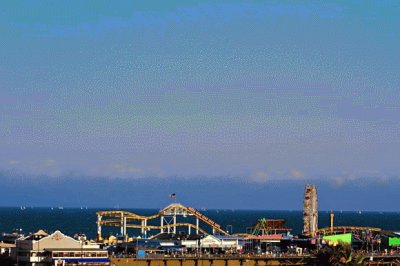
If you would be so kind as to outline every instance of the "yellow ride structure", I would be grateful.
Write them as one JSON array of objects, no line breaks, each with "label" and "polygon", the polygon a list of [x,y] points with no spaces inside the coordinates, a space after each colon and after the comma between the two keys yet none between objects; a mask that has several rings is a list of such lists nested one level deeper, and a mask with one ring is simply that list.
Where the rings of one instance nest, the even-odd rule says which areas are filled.
[{"label": "yellow ride structure", "polygon": [[324,235],[344,234],[345,233],[356,233],[364,231],[368,231],[378,233],[382,232],[382,229],[380,228],[370,227],[350,226],[333,226],[335,227],[331,227],[323,228],[319,229],[314,232],[315,234]]},{"label": "yellow ride structure", "polygon": [[378,234],[385,232],[387,232],[380,228],[371,227],[351,226],[333,226],[335,227],[331,227],[321,228],[315,231],[311,232],[304,233],[303,235],[311,237],[318,235],[322,235],[326,236],[333,235],[350,233],[353,235],[359,235],[363,232],[369,232],[373,233]]},{"label": "yellow ride structure", "polygon": [[[197,234],[201,233],[205,235],[208,235],[207,231],[200,228],[199,222],[201,221],[210,226],[213,234],[217,232],[225,235],[229,235],[229,233],[223,230],[220,225],[205,216],[193,208],[184,206],[178,203],[173,203],[164,208],[154,215],[148,216],[139,215],[131,212],[118,210],[106,211],[101,211],[97,212],[97,239],[102,240],[102,226],[120,227],[120,232],[122,236],[126,236],[126,232],[127,228],[131,228],[140,229],[143,236],[147,238],[147,231],[152,230],[160,230],[160,233],[176,233],[176,227],[187,227],[190,235],[193,228]],[[177,216],[188,217],[196,217],[196,224],[185,222],[177,222]],[[160,218],[160,225],[148,225],[148,220]]]}]

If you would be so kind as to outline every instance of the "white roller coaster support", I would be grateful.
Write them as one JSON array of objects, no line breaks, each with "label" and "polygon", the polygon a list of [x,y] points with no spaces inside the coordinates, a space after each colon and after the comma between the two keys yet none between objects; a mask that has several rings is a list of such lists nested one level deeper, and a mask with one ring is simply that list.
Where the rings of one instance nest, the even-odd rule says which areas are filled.
[{"label": "white roller coaster support", "polygon": [[127,226],[126,228],[127,218],[128,217],[124,216],[123,223],[123,230],[124,228],[123,232],[123,236],[126,236],[127,231],[126,230]]},{"label": "white roller coaster support", "polygon": [[101,222],[102,216],[100,215],[98,215],[97,224],[97,234],[98,240],[102,239],[102,233]]},{"label": "white roller coaster support", "polygon": [[146,228],[144,230],[144,237],[147,238],[147,220],[148,219],[144,220],[144,224]]},{"label": "white roller coaster support", "polygon": [[173,233],[176,234],[176,223],[177,219],[176,221],[176,215],[174,215],[173,218],[173,222],[174,226],[173,229]]},{"label": "white roller coaster support", "polygon": [[124,217],[123,213],[121,213],[120,222],[120,233],[122,237],[124,234]]}]

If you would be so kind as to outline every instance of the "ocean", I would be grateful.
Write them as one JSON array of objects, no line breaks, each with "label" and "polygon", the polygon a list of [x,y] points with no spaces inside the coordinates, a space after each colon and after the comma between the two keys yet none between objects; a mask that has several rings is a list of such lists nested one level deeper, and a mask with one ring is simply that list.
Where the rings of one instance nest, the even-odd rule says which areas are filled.
[{"label": "ocean", "polygon": [[[85,233],[91,239],[96,238],[97,227],[96,223],[97,219],[96,212],[105,209],[57,208],[33,208],[27,207],[24,211],[19,208],[4,207],[0,209],[0,233],[6,232],[10,232],[15,229],[22,229],[25,234],[36,231],[43,228],[49,232],[59,230],[68,235],[72,236],[77,233]],[[297,234],[301,233],[302,227],[302,211],[288,211],[234,210],[205,210],[200,212],[220,225],[222,229],[237,233],[246,232],[247,228],[253,225],[259,218],[280,219],[286,219],[286,226],[293,229],[292,234]],[[344,225],[377,227],[389,230],[400,231],[400,212],[354,212],[346,211],[340,212],[335,212],[335,226]],[[329,227],[329,212],[325,211],[319,211],[319,228]],[[155,209],[123,209],[143,215],[149,215],[159,212]],[[103,236],[107,236],[111,234],[115,235],[119,233],[120,229],[115,227],[102,227]],[[157,218],[151,221],[147,224],[159,224],[161,219]],[[128,235],[138,235],[139,232],[128,229]],[[189,219],[189,222],[194,223],[193,217],[188,218],[179,218],[178,222],[182,219]],[[206,225],[200,226],[207,231],[211,232],[210,228]],[[156,234],[158,231],[150,231],[148,235]],[[177,231],[186,231],[185,227]]]}]

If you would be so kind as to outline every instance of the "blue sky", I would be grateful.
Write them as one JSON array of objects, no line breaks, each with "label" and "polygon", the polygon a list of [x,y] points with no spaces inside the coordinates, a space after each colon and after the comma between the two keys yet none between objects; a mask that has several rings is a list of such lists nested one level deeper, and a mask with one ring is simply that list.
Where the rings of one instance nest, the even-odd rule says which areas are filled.
[{"label": "blue sky", "polygon": [[[20,178],[47,180],[51,186],[67,183],[70,178],[93,183],[92,193],[108,190],[105,180],[128,182],[132,189],[141,184],[164,184],[168,189],[185,195],[187,186],[210,184],[209,195],[219,194],[212,182],[218,182],[232,192],[241,187],[245,195],[252,195],[254,186],[260,188],[260,196],[248,201],[248,208],[262,197],[263,192],[276,187],[287,193],[301,194],[303,185],[308,182],[317,183],[323,190],[341,197],[354,190],[353,200],[374,192],[378,186],[382,194],[399,181],[400,129],[400,25],[398,1],[168,1],[20,1],[0,3],[0,178],[12,188],[26,184]],[[15,202],[31,201],[40,206],[56,197],[36,198],[28,190],[26,198],[15,195]],[[391,199],[378,199],[377,208],[395,209],[400,196],[391,193]],[[372,203],[365,200],[350,208],[369,209]],[[299,202],[293,200],[280,208],[301,208]],[[234,207],[232,201],[222,199],[220,207]],[[130,197],[126,191],[115,197],[122,202]],[[201,197],[196,195],[194,205],[201,205]],[[203,204],[212,207],[215,201],[211,200]],[[155,199],[151,206],[159,206]]]}]

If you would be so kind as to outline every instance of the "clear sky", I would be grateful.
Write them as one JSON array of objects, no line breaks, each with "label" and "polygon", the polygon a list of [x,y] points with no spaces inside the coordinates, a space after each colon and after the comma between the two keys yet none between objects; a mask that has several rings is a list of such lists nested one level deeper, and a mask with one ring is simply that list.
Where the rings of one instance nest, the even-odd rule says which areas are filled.
[{"label": "clear sky", "polygon": [[[394,1],[112,1],[1,1],[0,9],[0,165],[1,191],[11,197],[0,205],[34,204],[99,205],[94,197],[81,198],[73,196],[74,201],[41,190],[40,196],[30,189],[31,183],[60,190],[65,195],[97,195],[112,190],[109,203],[135,207],[158,207],[162,196],[175,192],[192,205],[208,207],[286,209],[300,209],[304,183],[317,183],[326,196],[321,195],[325,208],[398,210],[400,195],[393,190],[400,183],[400,1]],[[275,205],[269,201],[279,196],[277,190],[296,197]],[[86,184],[85,190],[64,186],[72,180]],[[228,199],[240,194],[246,201]],[[340,199],[336,203],[328,194]]]}]

